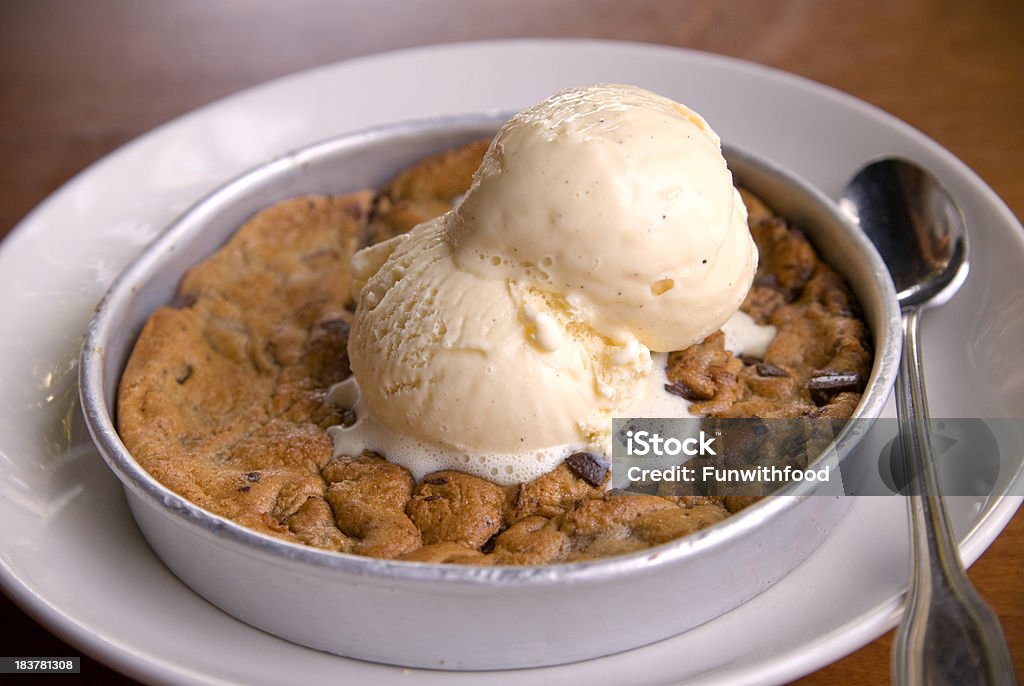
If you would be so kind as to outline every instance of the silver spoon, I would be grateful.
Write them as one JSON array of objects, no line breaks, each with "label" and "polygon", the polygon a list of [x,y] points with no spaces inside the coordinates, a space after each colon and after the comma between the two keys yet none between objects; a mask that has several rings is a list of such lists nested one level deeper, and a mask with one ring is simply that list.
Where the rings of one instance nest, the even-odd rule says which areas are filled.
[{"label": "silver spoon", "polygon": [[964,282],[968,269],[968,241],[964,221],[954,201],[936,179],[921,167],[905,160],[886,159],[868,165],[853,177],[840,200],[840,208],[855,220],[875,244],[892,274],[902,312],[903,350],[895,390],[903,458],[909,478],[909,511],[912,534],[912,575],[908,601],[895,640],[892,661],[893,682],[899,684],[1015,684],[1013,664],[997,617],[970,583],[963,568],[939,488],[927,406],[919,332],[921,310],[948,301]]}]

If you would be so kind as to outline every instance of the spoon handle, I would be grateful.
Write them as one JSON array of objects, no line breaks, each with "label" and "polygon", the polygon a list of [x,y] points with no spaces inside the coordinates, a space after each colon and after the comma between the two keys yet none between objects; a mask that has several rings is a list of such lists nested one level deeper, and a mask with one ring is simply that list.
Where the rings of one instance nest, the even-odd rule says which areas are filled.
[{"label": "spoon handle", "polygon": [[931,685],[1016,684],[1013,664],[997,617],[970,583],[963,569],[944,503],[939,493],[937,471],[930,431],[919,334],[919,308],[904,308],[902,321],[903,351],[896,386],[896,395],[902,452],[909,480],[909,512],[912,536],[912,574],[915,579],[895,640],[892,667],[893,683],[910,685],[927,684]]}]

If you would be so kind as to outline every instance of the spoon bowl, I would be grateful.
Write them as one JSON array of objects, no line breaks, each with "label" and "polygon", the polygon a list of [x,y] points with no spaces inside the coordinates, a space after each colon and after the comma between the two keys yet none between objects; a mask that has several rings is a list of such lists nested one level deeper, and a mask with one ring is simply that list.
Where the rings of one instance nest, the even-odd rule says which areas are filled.
[{"label": "spoon bowl", "polygon": [[968,236],[962,214],[943,186],[928,172],[914,163],[899,158],[887,158],[864,167],[850,182],[839,204],[841,210],[854,220],[869,236],[889,268],[901,307],[944,304],[957,292],[969,273]]}]

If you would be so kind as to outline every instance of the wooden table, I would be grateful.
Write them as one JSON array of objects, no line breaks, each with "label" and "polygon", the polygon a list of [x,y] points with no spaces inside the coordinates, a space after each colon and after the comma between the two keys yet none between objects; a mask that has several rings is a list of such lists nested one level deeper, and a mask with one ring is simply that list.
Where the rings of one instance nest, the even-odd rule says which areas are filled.
[{"label": "wooden table", "polygon": [[[178,0],[174,2],[46,0],[0,3],[0,237],[52,191],[101,156],[160,123],[217,98],[277,76],[339,60],[402,47],[463,40],[532,36],[613,38],[682,46],[730,55],[784,69],[839,88],[895,114],[947,147],[981,175],[1021,219],[1024,213],[1024,4],[1017,0],[864,2],[860,0],[737,0],[726,2],[671,0],[464,0],[351,2],[251,0]],[[1024,566],[1024,515],[1019,515],[970,572],[973,580],[1001,616],[1017,665],[1024,665],[1024,587],[1019,576]],[[797,683],[806,684],[884,683],[888,680],[890,635]],[[61,656],[77,654],[0,597],[7,655]],[[82,672],[114,683],[133,683],[86,659]]]}]

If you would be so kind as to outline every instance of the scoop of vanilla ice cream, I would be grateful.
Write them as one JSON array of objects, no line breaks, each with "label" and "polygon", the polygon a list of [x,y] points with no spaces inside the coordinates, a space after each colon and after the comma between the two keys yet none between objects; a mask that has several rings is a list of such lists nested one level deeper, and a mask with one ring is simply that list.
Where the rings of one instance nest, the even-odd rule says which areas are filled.
[{"label": "scoop of vanilla ice cream", "polygon": [[439,468],[456,468],[503,483],[528,480],[555,467],[574,449],[608,452],[612,417],[647,412],[664,398],[664,371],[653,364],[651,350],[680,350],[719,328],[738,308],[752,281],[758,255],[746,226],[745,207],[733,187],[716,135],[698,115],[674,102],[633,86],[604,85],[564,91],[514,117],[498,132],[468,193],[456,209],[389,241],[360,252],[352,260],[358,302],[348,345],[353,377],[338,394],[356,408],[356,425],[333,431],[336,455],[372,449],[409,468],[417,478]]},{"label": "scoop of vanilla ice cream", "polygon": [[497,134],[463,202],[455,210],[449,225],[456,266],[485,278],[524,281],[566,297],[598,331],[615,341],[633,336],[653,351],[681,350],[717,330],[738,309],[750,287],[758,256],[746,224],[746,211],[721,152],[720,139],[700,116],[678,103],[635,86],[606,84],[566,90],[514,116]]},{"label": "scoop of vanilla ice cream", "polygon": [[515,477],[515,481],[529,480],[553,468],[566,457],[563,447],[600,445],[609,429],[611,416],[637,403],[646,391],[640,382],[651,372],[651,353],[633,337],[617,344],[594,331],[560,295],[509,280],[485,278],[455,266],[444,217],[417,226],[414,230],[357,254],[353,260],[355,281],[362,288],[349,342],[350,365],[359,383],[357,416],[394,432],[390,438],[374,427],[371,444],[350,440],[370,438],[359,424],[334,436],[350,453],[366,448],[382,452],[419,475],[444,467],[475,471],[488,478]]}]

